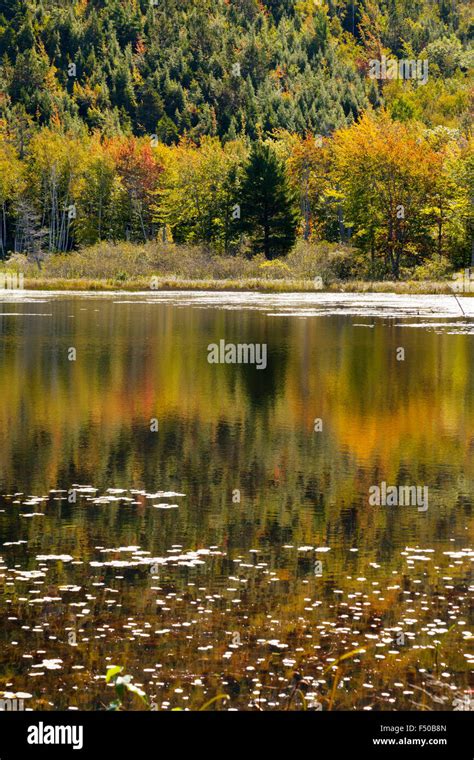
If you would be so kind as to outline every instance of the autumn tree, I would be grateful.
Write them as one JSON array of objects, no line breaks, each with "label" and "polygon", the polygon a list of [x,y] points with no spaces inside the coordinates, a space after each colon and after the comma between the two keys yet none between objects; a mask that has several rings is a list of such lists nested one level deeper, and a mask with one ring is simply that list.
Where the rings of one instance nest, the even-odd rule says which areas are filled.
[{"label": "autumn tree", "polygon": [[330,154],[329,147],[330,141],[322,136],[309,133],[303,136],[283,130],[275,132],[275,147],[279,155],[283,160],[290,185],[300,200],[301,233],[305,241],[313,237],[330,239],[329,227],[334,223],[335,212],[328,202],[326,194],[329,183]]},{"label": "autumn tree", "polygon": [[58,128],[45,128],[34,135],[30,142],[26,175],[27,179],[27,195],[40,212],[42,226],[48,229],[48,252],[69,250],[74,245],[74,227],[77,216],[77,203],[83,182],[83,172],[88,156],[87,148],[88,141],[73,134],[66,133]]},{"label": "autumn tree", "polygon": [[345,223],[353,229],[352,240],[365,251],[370,251],[373,258],[376,252],[381,251],[388,261],[392,277],[398,278],[405,255],[414,260],[429,247],[429,217],[426,212],[434,176],[439,171],[439,163],[426,138],[420,125],[413,123],[408,124],[394,121],[384,111],[378,115],[368,112],[355,124],[341,130],[334,135],[333,156],[333,196],[341,202],[345,217]]},{"label": "autumn tree", "polygon": [[239,141],[228,143],[223,146],[217,138],[202,138],[200,146],[188,140],[183,140],[177,147],[164,149],[165,161],[165,170],[155,194],[154,218],[161,225],[170,226],[174,240],[179,242],[211,243],[217,251],[229,252],[238,237],[238,224],[237,193],[238,169],[244,157],[244,147]]},{"label": "autumn tree", "polygon": [[87,161],[84,166],[82,189],[79,196],[76,229],[77,243],[84,245],[91,245],[104,239],[113,240],[122,239],[125,235],[125,230],[120,215],[120,197],[123,190],[114,160],[107,147],[96,135],[90,143]]},{"label": "autumn tree", "polygon": [[474,210],[473,206],[474,188],[474,141],[472,137],[468,140],[459,139],[456,131],[443,128],[438,128],[427,134],[431,145],[436,149],[439,165],[439,171],[433,174],[433,182],[430,189],[430,211],[434,225],[435,249],[439,259],[446,256],[454,268],[458,268],[474,264]]},{"label": "autumn tree", "polygon": [[24,185],[24,166],[18,157],[15,149],[10,138],[4,131],[0,131],[0,252],[1,258],[5,258],[8,248],[8,241],[12,239],[13,231],[9,227],[9,222],[13,222],[15,211],[15,207],[21,195]]},{"label": "autumn tree", "polygon": [[121,214],[127,237],[147,241],[152,234],[152,215],[151,208],[153,200],[152,194],[157,185],[162,168],[157,161],[149,138],[115,138],[107,143],[107,148],[114,161],[123,191],[121,198]]}]

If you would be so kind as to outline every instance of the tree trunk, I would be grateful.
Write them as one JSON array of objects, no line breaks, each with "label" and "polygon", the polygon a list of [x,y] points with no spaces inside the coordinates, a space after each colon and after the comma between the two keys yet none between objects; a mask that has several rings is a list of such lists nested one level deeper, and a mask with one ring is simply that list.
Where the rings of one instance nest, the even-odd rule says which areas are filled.
[{"label": "tree trunk", "polygon": [[6,216],[5,201],[2,204],[2,218],[0,236],[1,252],[2,258],[5,258],[6,231]]},{"label": "tree trunk", "polygon": [[309,190],[309,166],[306,166],[305,177],[305,192],[303,202],[303,207],[304,217],[305,223],[303,236],[305,241],[309,240],[310,234],[310,213]]},{"label": "tree trunk", "polygon": [[270,259],[270,239],[269,228],[268,224],[264,224],[264,251],[265,257],[266,259]]},{"label": "tree trunk", "polygon": [[443,220],[441,212],[440,215],[438,219],[438,255],[440,262],[442,258],[442,236]]}]

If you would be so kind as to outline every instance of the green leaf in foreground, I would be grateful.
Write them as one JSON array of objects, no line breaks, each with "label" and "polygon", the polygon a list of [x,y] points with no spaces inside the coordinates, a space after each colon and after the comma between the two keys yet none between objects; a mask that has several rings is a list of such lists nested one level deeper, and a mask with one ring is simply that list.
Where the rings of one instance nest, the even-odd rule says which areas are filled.
[{"label": "green leaf in foreground", "polygon": [[110,666],[107,668],[106,679],[106,684],[107,684],[120,673],[122,672],[123,668],[124,667],[118,666]]}]

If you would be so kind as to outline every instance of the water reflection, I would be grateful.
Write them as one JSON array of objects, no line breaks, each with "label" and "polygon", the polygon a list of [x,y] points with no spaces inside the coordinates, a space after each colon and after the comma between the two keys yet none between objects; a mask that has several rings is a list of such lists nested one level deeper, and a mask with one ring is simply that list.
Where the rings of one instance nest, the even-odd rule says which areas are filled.
[{"label": "water reflection", "polygon": [[[123,664],[161,709],[199,706],[218,692],[229,692],[230,702],[214,706],[271,709],[320,705],[325,709],[449,709],[468,684],[470,626],[468,596],[472,558],[473,429],[473,336],[406,327],[399,320],[370,318],[363,329],[360,316],[299,317],[158,303],[130,303],[101,298],[67,298],[0,306],[0,488],[2,647],[0,689],[28,694],[32,709],[101,708],[112,698],[102,679],[108,664]],[[207,345],[222,338],[235,343],[268,343],[268,369],[207,363]],[[381,483],[429,486],[429,509],[370,506],[369,487]],[[397,348],[405,349],[405,361],[397,361]],[[304,681],[295,699],[295,677]],[[76,350],[76,361],[68,361],[69,348]]]}]

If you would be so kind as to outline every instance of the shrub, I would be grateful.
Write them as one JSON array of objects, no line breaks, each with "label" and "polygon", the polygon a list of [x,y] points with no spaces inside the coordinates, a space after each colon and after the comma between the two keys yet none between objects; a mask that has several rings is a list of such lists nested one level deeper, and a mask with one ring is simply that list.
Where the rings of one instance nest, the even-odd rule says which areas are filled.
[{"label": "shrub", "polygon": [[299,240],[293,251],[287,258],[287,262],[294,276],[298,278],[313,279],[318,276],[322,278],[325,283],[341,280],[345,280],[360,276],[360,268],[356,251],[349,246],[335,243],[323,242],[308,242]]},{"label": "shrub", "polygon": [[452,265],[447,259],[443,258],[442,260],[430,260],[423,264],[418,266],[413,270],[405,272],[405,270],[402,274],[415,281],[421,281],[425,280],[430,281],[435,281],[444,280],[450,278],[452,273]]}]

